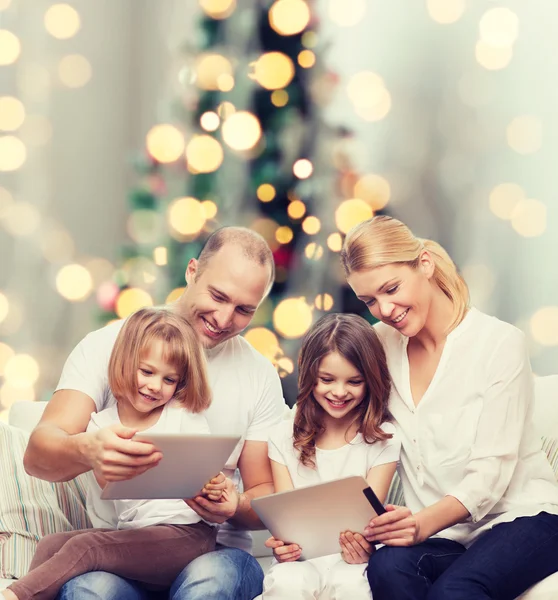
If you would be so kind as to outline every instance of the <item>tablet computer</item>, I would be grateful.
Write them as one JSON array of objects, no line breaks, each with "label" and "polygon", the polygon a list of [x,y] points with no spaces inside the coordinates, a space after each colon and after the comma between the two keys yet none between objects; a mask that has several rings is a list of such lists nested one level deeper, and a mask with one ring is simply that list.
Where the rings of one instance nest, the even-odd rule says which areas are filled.
[{"label": "tablet computer", "polygon": [[203,434],[199,435],[151,433],[140,433],[134,436],[133,441],[146,441],[151,443],[164,455],[157,466],[132,479],[107,483],[101,495],[101,499],[177,499],[190,498],[199,493],[205,484],[222,470],[241,437]]},{"label": "tablet computer", "polygon": [[353,476],[342,479],[278,493],[254,499],[251,503],[254,510],[275,538],[287,543],[298,543],[302,549],[301,559],[305,560],[340,552],[339,538],[340,532],[347,531],[362,533],[370,520],[380,514],[385,513],[385,509],[364,478],[359,476]]}]

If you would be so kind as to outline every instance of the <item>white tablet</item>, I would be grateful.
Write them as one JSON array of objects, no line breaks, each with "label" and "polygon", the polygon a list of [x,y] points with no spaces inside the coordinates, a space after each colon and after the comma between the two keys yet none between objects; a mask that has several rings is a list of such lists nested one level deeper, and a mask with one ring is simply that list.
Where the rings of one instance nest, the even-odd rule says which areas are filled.
[{"label": "white tablet", "polygon": [[349,531],[362,533],[370,520],[386,510],[363,477],[352,476],[342,479],[269,495],[251,500],[252,507],[274,537],[287,543],[298,543],[302,549],[301,560],[309,559],[340,552],[339,538],[340,532]]},{"label": "white tablet", "polygon": [[168,434],[140,432],[133,437],[134,441],[146,441],[151,443],[164,455],[157,466],[130,480],[107,483],[102,493],[101,499],[176,499],[191,498],[200,492],[205,483],[221,471],[240,440],[240,436]]}]

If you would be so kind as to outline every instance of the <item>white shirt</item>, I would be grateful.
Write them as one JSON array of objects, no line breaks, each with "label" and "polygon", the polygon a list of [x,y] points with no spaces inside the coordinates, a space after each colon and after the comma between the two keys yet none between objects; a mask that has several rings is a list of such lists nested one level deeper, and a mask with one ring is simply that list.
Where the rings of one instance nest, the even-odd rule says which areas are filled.
[{"label": "white shirt", "polygon": [[[281,420],[285,406],[279,377],[273,365],[259,353],[242,337],[237,336],[206,352],[208,363],[208,375],[213,398],[210,408],[204,413],[212,434],[240,435],[241,439],[228,461],[224,473],[238,481],[235,471],[245,440],[267,442],[270,428]],[[74,349],[66,361],[57,389],[72,389],[85,393],[93,399],[98,412],[116,403],[108,384],[108,365],[113,345],[124,321],[117,321],[87,335]],[[218,542],[225,545],[238,547],[247,551],[251,551],[251,536],[245,531],[237,530],[226,522],[219,530]]]},{"label": "white shirt", "polygon": [[293,420],[285,420],[272,431],[268,444],[268,452],[270,459],[286,466],[289,472],[294,488],[299,488],[351,476],[361,476],[366,478],[369,470],[375,466],[398,461],[400,450],[400,442],[393,424],[389,423],[382,424],[381,429],[387,433],[392,433],[393,437],[384,441],[378,441],[371,444],[365,442],[360,432],[355,436],[352,441],[337,449],[324,449],[316,448],[316,470],[299,463],[299,452],[293,448]]},{"label": "white shirt", "polygon": [[[191,524],[199,522],[201,518],[180,499],[150,500],[101,500],[101,489],[90,470],[87,479],[87,491],[86,506],[93,528],[134,529],[159,524]],[[201,414],[194,414],[170,401],[165,405],[157,423],[143,432],[198,434],[209,434],[210,430],[206,418]],[[105,427],[120,423],[117,406],[112,404],[110,407],[92,415],[86,431],[95,431]]]},{"label": "white shirt", "polygon": [[439,532],[439,536],[452,539],[468,546],[484,531],[499,523],[511,521],[520,516],[533,516],[544,510],[558,515],[558,486],[549,463],[541,449],[541,440],[533,424],[533,379],[523,332],[511,325],[484,314],[473,308],[447,338],[438,367],[428,389],[416,408],[411,393],[407,349],[408,339],[393,328],[381,323],[374,326],[385,347],[389,370],[394,382],[389,406],[402,441],[400,471],[406,504],[415,513],[449,495],[458,499],[470,513],[470,520]]}]

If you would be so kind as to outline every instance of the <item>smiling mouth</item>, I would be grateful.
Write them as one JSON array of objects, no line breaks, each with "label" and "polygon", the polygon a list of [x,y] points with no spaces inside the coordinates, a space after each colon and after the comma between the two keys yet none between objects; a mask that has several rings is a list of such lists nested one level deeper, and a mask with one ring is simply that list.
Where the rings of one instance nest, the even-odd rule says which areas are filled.
[{"label": "smiling mouth", "polygon": [[219,336],[224,333],[224,330],[220,330],[211,325],[206,319],[202,317],[202,319],[207,330],[212,336]]},{"label": "smiling mouth", "polygon": [[147,394],[140,392],[139,393],[140,395],[147,400],[151,402],[157,402],[158,400],[158,398],[156,398]]},{"label": "smiling mouth", "polygon": [[344,406],[350,402],[352,400],[338,401],[337,401],[326,398],[329,404],[336,408],[340,408]]},{"label": "smiling mouth", "polygon": [[406,310],[396,318],[391,321],[391,322],[395,324],[401,322],[405,317],[409,311],[409,309]]}]

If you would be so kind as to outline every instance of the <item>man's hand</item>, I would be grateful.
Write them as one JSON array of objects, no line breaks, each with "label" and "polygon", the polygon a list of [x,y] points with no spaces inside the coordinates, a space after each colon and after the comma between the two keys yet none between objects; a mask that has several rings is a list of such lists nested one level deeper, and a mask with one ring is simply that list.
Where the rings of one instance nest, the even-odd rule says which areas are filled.
[{"label": "man's hand", "polygon": [[269,537],[265,542],[265,546],[272,549],[274,556],[278,562],[292,562],[296,561],[300,558],[302,550],[298,544],[291,544],[287,545],[282,541],[278,540],[273,537]]},{"label": "man's hand", "polygon": [[151,444],[144,442],[136,442],[131,439],[137,431],[118,424],[98,430],[90,435],[86,445],[86,455],[96,477],[107,482],[127,480],[137,476],[158,464],[162,457],[162,453]]},{"label": "man's hand", "polygon": [[424,541],[418,521],[408,508],[392,505],[385,506],[387,512],[371,520],[369,524],[365,529],[365,536],[366,540],[382,543],[389,546],[411,546]]},{"label": "man's hand", "polygon": [[217,476],[213,478],[207,483],[205,485],[201,492],[201,495],[206,496],[210,500],[214,502],[219,502],[223,497],[224,491],[227,485],[226,481],[226,477],[222,471]]},{"label": "man's hand", "polygon": [[370,555],[374,551],[374,547],[360,534],[347,531],[341,533],[339,540],[341,548],[341,553],[345,562],[349,564],[360,564],[367,563]]},{"label": "man's hand", "polygon": [[190,499],[184,499],[187,505],[206,521],[221,524],[234,516],[238,508],[239,502],[239,494],[234,484],[229,478],[225,478],[225,485],[219,502],[214,502],[200,495]]}]

